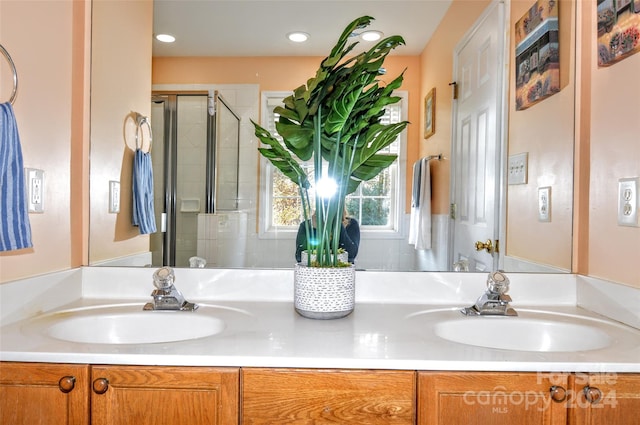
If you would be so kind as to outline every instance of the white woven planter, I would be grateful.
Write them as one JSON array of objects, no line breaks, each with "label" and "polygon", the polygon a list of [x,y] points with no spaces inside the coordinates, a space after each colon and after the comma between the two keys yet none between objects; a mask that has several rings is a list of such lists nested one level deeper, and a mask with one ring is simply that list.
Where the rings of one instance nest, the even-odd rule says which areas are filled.
[{"label": "white woven planter", "polygon": [[302,264],[296,264],[294,272],[294,307],[299,314],[305,317],[315,319],[334,319],[347,316],[353,311],[355,304],[355,266],[331,268],[309,267]]}]

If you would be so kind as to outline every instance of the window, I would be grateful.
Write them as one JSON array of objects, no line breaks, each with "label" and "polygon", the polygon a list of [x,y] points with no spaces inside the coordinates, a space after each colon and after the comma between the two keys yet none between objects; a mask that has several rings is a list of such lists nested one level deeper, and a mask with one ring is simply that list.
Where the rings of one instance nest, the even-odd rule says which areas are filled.
[{"label": "window", "polygon": [[[347,213],[359,221],[363,237],[372,234],[394,236],[400,233],[400,213],[404,195],[398,183],[404,180],[406,135],[406,130],[384,152],[397,154],[399,159],[372,180],[361,183],[358,189],[346,198]],[[267,238],[288,233],[294,238],[299,224],[303,220],[298,187],[286,177],[266,159],[261,157],[261,193],[260,236]],[[275,107],[282,104],[282,99],[291,94],[287,92],[262,92],[262,126],[278,138],[275,129],[275,123],[279,117],[273,111]],[[389,105],[382,119],[383,124],[400,122],[406,114],[406,92],[400,92],[401,101],[393,105]],[[312,164],[302,163],[303,168],[308,168],[310,178],[313,184]],[[309,192],[313,206],[313,188]]]}]

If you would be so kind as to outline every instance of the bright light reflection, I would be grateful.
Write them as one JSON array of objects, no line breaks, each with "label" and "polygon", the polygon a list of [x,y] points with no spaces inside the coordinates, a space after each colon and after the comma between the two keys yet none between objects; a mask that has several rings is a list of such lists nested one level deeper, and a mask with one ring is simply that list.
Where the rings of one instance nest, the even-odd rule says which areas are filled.
[{"label": "bright light reflection", "polygon": [[361,34],[361,38],[366,41],[375,41],[379,40],[382,36],[382,32],[373,30],[371,31],[366,31]]},{"label": "bright light reflection", "polygon": [[175,41],[175,37],[171,35],[167,34],[158,34],[157,36],[156,34],[156,39],[159,41],[167,43],[171,43]]},{"label": "bright light reflection", "polygon": [[328,199],[334,196],[335,193],[337,192],[338,186],[335,180],[331,178],[327,177],[323,177],[316,182],[316,195],[323,199]]},{"label": "bright light reflection", "polygon": [[299,43],[304,42],[309,38],[309,34],[302,32],[293,32],[288,34],[287,33],[287,38],[291,41]]}]

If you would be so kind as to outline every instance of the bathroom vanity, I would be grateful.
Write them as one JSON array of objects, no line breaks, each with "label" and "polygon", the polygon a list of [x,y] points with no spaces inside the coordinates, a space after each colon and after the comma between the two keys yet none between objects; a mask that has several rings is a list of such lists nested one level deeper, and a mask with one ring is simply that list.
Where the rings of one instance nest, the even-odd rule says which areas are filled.
[{"label": "bathroom vanity", "polygon": [[89,267],[0,285],[2,320],[0,344],[0,423],[33,424],[46,417],[49,423],[88,424],[239,424],[471,424],[587,424],[630,425],[640,416],[640,334],[637,309],[638,290],[574,275],[510,275],[512,305],[518,317],[469,317],[459,311],[473,304],[485,288],[486,274],[357,272],[357,308],[348,318],[326,321],[305,319],[294,312],[292,304],[292,271],[176,269],[176,285],[187,299],[198,304],[197,311],[143,311],[153,289],[152,269],[104,268]]}]

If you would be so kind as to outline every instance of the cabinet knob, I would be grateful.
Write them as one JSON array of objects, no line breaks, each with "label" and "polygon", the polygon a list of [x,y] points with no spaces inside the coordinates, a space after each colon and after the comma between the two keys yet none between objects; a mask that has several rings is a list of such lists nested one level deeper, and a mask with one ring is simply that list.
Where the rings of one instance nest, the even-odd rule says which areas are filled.
[{"label": "cabinet knob", "polygon": [[583,389],[583,393],[587,401],[592,404],[596,404],[600,402],[602,398],[602,393],[600,389],[596,387],[591,387],[587,385]]},{"label": "cabinet knob", "polygon": [[98,378],[93,381],[93,391],[97,394],[104,394],[108,389],[109,383],[107,379],[105,378]]},{"label": "cabinet knob", "polygon": [[566,400],[567,398],[567,393],[565,388],[561,386],[554,385],[550,387],[550,391],[551,399],[555,402],[560,403]]},{"label": "cabinet knob", "polygon": [[60,391],[63,393],[68,393],[74,389],[75,385],[76,378],[73,376],[64,376],[58,381]]}]

